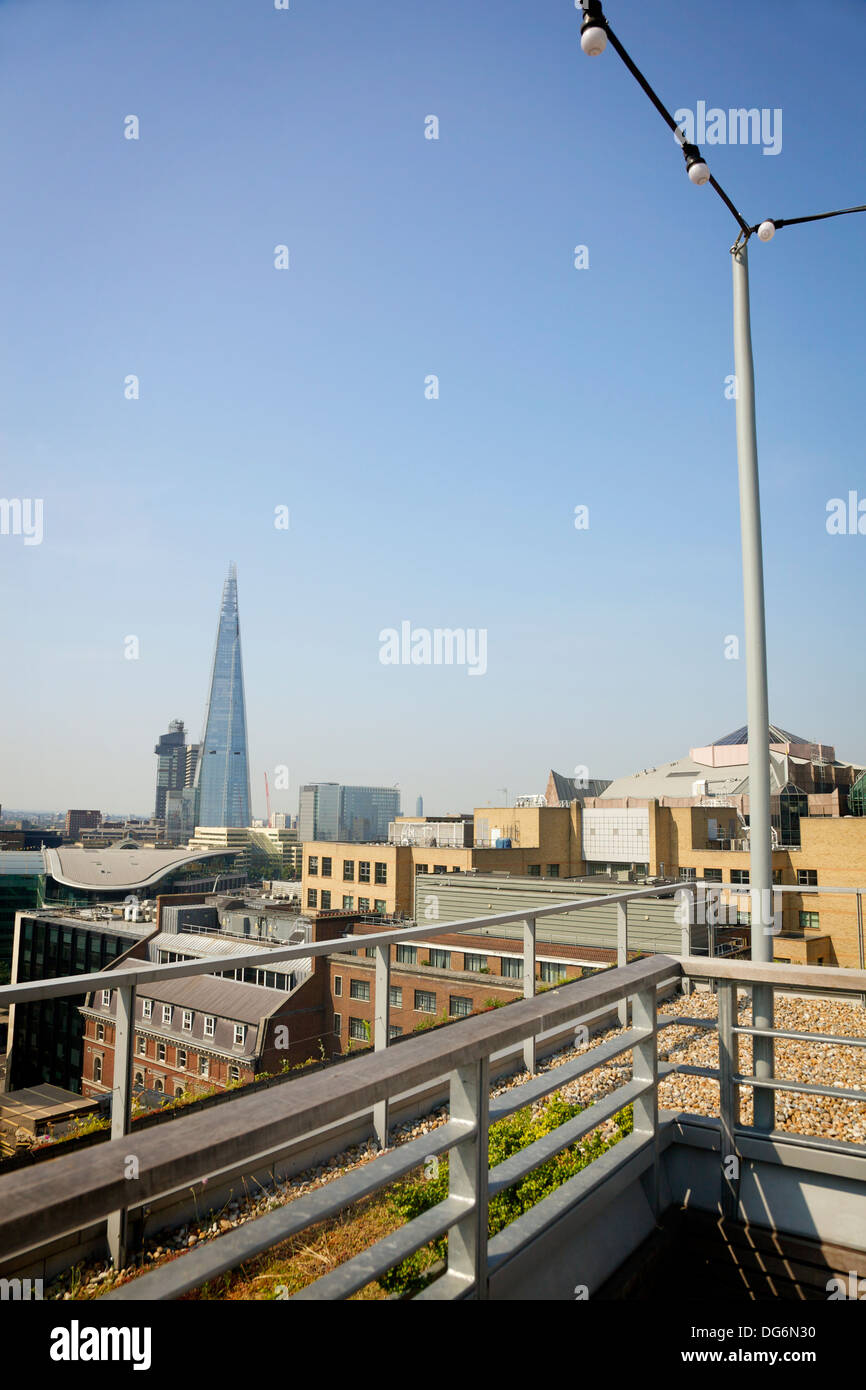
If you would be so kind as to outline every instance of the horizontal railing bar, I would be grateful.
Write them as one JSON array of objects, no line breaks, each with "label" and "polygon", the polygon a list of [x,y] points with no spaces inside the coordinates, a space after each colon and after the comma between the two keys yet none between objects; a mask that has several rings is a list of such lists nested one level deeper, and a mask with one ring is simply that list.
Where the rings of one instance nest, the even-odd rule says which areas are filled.
[{"label": "horizontal railing bar", "polygon": [[652,1081],[631,1080],[584,1110],[580,1114],[511,1156],[489,1171],[488,1193],[491,1199],[527,1175],[537,1167],[577,1141],[584,1135],[623,1109],[639,1096],[652,1089]]},{"label": "horizontal railing bar", "polygon": [[741,983],[744,988],[754,984],[770,984],[778,988],[786,987],[813,988],[827,992],[850,993],[866,991],[866,970],[825,966],[791,965],[780,963],[763,963],[752,960],[738,961],[726,958],[688,956],[677,958],[684,976],[695,978],[732,980]]},{"label": "horizontal railing bar", "polygon": [[651,1036],[650,1029],[631,1029],[626,1033],[604,1042],[568,1062],[554,1067],[530,1080],[510,1089],[490,1102],[490,1122],[493,1123],[531,1104],[633,1048],[635,1044]]},{"label": "horizontal railing bar", "polygon": [[434,1130],[391,1151],[333,1180],[314,1192],[296,1198],[277,1210],[246,1222],[241,1226],[106,1295],[115,1300],[159,1300],[176,1298],[319,1222],[328,1219],[422,1165],[427,1157],[435,1157],[472,1135],[477,1127],[464,1121],[452,1120]]},{"label": "horizontal railing bar", "polygon": [[852,1088],[832,1087],[783,1079],[766,1079],[744,1074],[735,1074],[732,1079],[734,1084],[766,1089],[795,1092],[835,1099],[841,1099],[866,1102],[866,1090],[857,1090]]},{"label": "horizontal railing bar", "polygon": [[481,928],[526,921],[528,915],[534,918],[573,912],[659,894],[671,888],[667,885],[563,902],[541,907],[437,924],[427,923],[379,932],[282,947],[271,947],[229,957],[214,957],[161,965],[148,963],[46,980],[0,986],[0,1005],[85,993],[106,987],[107,976],[111,977],[111,989],[200,974],[219,974],[243,968],[262,967],[263,959],[273,963],[342,953],[383,944],[396,944],[454,933],[476,932]]},{"label": "horizontal railing bar", "polygon": [[715,1030],[717,1026],[717,1018],[688,1017],[673,1015],[659,1015],[657,1022],[658,1031],[670,1027],[696,1027],[708,1030]]},{"label": "horizontal railing bar", "polygon": [[420,1215],[392,1234],[383,1238],[370,1248],[347,1261],[331,1273],[323,1276],[294,1295],[292,1301],[344,1300],[447,1231],[472,1208],[470,1199],[450,1196]]},{"label": "horizontal railing bar", "polygon": [[731,1030],[735,1033],[753,1036],[760,1036],[778,1038],[789,1040],[866,1048],[866,1038],[858,1038],[839,1035],[831,1035],[793,1030],[771,1029],[759,1029],[749,1026],[736,1026]]},{"label": "horizontal railing bar", "polygon": [[411,1038],[400,1046],[370,1053],[308,1076],[300,1075],[252,1096],[237,1095],[230,1104],[178,1118],[134,1136],[139,1177],[124,1177],[129,1136],[0,1177],[0,1254],[6,1255],[70,1231],[122,1207],[128,1208],[278,1144],[286,1143],[389,1098],[396,1088],[406,1091],[489,1055],[495,1046],[507,1047],[520,1044],[536,1031],[579,1019],[582,1011],[613,1004],[669,975],[671,959],[657,955],[513,1004],[506,1011],[496,1010],[461,1020],[459,1025]]},{"label": "horizontal railing bar", "polygon": [[708,1067],[668,1061],[660,1061],[658,1065],[659,1080],[672,1074],[692,1075],[707,1078],[718,1081],[719,1073],[717,1068]]}]

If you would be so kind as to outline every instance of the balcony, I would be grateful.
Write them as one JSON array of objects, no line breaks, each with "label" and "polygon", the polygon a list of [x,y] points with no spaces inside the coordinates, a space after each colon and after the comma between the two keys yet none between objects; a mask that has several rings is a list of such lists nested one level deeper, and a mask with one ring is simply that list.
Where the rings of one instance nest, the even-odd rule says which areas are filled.
[{"label": "balcony", "polygon": [[[449,1158],[447,1193],[434,1206],[295,1294],[300,1301],[348,1299],[430,1242],[444,1237],[448,1251],[436,1277],[416,1296],[421,1300],[573,1300],[577,1298],[651,1298],[671,1260],[703,1272],[694,1284],[721,1297],[826,1298],[829,1280],[863,1268],[866,1241],[866,1145],[742,1122],[739,1102],[744,1091],[866,1103],[866,1088],[814,1083],[741,1067],[741,1041],[774,1045],[776,1039],[863,1049],[866,1037],[777,1028],[764,1031],[738,1019],[737,992],[759,985],[849,998],[866,990],[866,972],[702,957],[653,955],[390,1046],[381,1043],[383,1018],[377,1008],[377,1050],[136,1134],[137,1177],[125,1176],[130,1138],[122,1131],[87,1151],[45,1161],[0,1178],[0,1269],[4,1273],[49,1272],[46,1252],[96,1239],[122,1252],[159,1203],[190,1190],[211,1194],[238,1176],[297,1172],[311,1157],[338,1152],[348,1136],[389,1136],[389,1116],[423,1113],[444,1100],[449,1108],[444,1124],[205,1244],[105,1295],[109,1301],[175,1299],[404,1178],[432,1159]],[[577,1115],[492,1167],[488,1147],[490,1127],[605,1064],[631,1056],[629,1073]],[[494,1235],[488,1235],[489,1202],[629,1108],[634,1127],[612,1147]],[[658,1082],[676,1073],[708,1078],[718,1086],[718,1114],[711,1116],[659,1108]],[[717,1064],[698,1066],[658,1057],[667,1029],[685,1025],[717,1037]],[[664,1012],[667,995],[715,984],[719,1017]],[[537,1060],[604,1023],[619,1025],[607,1039],[548,1070],[537,1071]],[[432,931],[430,925],[365,936],[377,950],[378,984],[386,983],[391,943]],[[67,980],[9,987],[17,996],[72,993]],[[151,978],[213,969],[214,961],[150,968]],[[144,968],[111,971],[113,988],[132,990]],[[491,1100],[491,1081],[524,1070],[530,1075]],[[629,899],[656,895],[658,888],[614,895],[624,919]],[[325,942],[292,949],[327,955],[344,943]],[[498,924],[515,913],[458,925],[465,930]],[[534,940],[534,921],[527,925],[527,949]]]}]

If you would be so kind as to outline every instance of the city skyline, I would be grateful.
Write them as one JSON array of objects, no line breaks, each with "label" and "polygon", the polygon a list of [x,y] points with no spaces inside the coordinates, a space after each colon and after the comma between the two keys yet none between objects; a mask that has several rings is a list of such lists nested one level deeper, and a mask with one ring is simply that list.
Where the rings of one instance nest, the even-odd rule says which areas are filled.
[{"label": "city skyline", "polygon": [[[252,817],[265,818],[263,772],[269,771],[273,809],[297,812],[299,785],[316,780],[400,786],[407,808],[421,789],[432,813],[541,789],[549,767],[615,778],[745,721],[744,661],[725,647],[743,639],[730,322],[730,219],[710,190],[695,188],[627,73],[581,55],[572,6],[530,11],[510,0],[488,13],[445,0],[433,31],[393,0],[363,16],[346,3],[248,14],[221,0],[208,7],[207,64],[196,12],[155,0],[134,29],[108,9],[83,29],[68,5],[5,5],[2,101],[20,136],[0,152],[8,199],[3,386],[5,498],[41,500],[38,535],[0,534],[5,664],[0,802],[11,807],[153,807],[153,735],[181,712],[194,732],[213,636],[208,615],[229,555],[242,573]],[[766,576],[771,708],[784,723],[866,762],[860,633],[866,487],[859,416],[864,231],[854,217],[750,243]],[[815,113],[832,109],[839,130],[860,130],[859,75],[866,54],[859,6],[833,3],[834,65],[815,63],[806,6],[771,0],[750,17],[752,42],[738,47],[727,15],[703,5],[697,47],[689,9],[675,6],[666,21],[625,0],[617,17],[672,109],[694,110],[696,136],[716,109],[770,112],[766,142],[706,144],[710,167],[755,220],[852,204],[852,167]],[[472,666],[382,660],[382,632],[485,634],[485,661]],[[38,253],[32,232],[60,209],[56,256]],[[141,122],[138,140],[123,133],[130,112]],[[165,65],[164,32],[176,35],[171,64]],[[274,768],[288,767],[288,789],[275,786]]]}]

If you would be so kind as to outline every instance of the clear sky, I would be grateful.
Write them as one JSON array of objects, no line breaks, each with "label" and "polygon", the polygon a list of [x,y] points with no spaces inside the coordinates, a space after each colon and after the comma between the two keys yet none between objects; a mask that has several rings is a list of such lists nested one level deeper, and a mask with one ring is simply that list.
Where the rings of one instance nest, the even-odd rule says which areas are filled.
[{"label": "clear sky", "polygon": [[[237,562],[254,811],[264,814],[263,771],[287,765],[291,781],[273,806],[295,812],[300,781],[400,784],[407,812],[420,791],[431,814],[543,789],[549,767],[611,777],[681,755],[745,722],[745,661],[725,659],[726,637],[743,635],[733,401],[724,394],[732,363],[730,248],[736,225],[709,187],[692,187],[673,139],[614,53],[585,58],[572,0],[351,0],[181,0],[0,0],[0,178],[3,187],[0,396],[3,498],[43,500],[42,544],[0,534],[0,801],[7,807],[153,811],[156,737],[177,717],[200,736],[222,583],[230,560]],[[828,535],[827,501],[866,491],[863,426],[866,215],[795,228],[750,247],[773,721],[866,762],[863,590],[866,535]],[[862,75],[866,65],[866,4],[847,0],[762,0],[742,11],[705,0],[608,0],[608,19],[671,109],[752,107],[783,112],[778,154],[752,143],[704,146],[710,167],[751,221],[866,203]],[[464,665],[382,665],[379,633],[402,624],[487,631],[487,673],[473,678]],[[575,507],[589,507],[589,529],[575,529]],[[289,530],[274,527],[276,507],[290,509]],[[278,245],[289,247],[289,269],[274,268]],[[139,139],[124,138],[128,115],[139,118]],[[139,377],[139,399],[124,398],[128,376]],[[437,116],[439,139],[424,138],[426,117]],[[575,246],[587,247],[589,268],[575,269]]]}]

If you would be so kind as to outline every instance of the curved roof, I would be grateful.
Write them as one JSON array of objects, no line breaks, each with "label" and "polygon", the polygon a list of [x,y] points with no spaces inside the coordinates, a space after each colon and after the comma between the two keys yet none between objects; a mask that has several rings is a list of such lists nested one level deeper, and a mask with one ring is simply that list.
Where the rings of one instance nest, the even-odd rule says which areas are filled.
[{"label": "curved roof", "polygon": [[119,891],[148,888],[171,872],[186,865],[222,856],[233,851],[224,849],[190,852],[184,848],[131,850],[121,850],[117,848],[92,850],[68,847],[43,851],[49,872],[56,881],[70,887],[91,890]]}]

